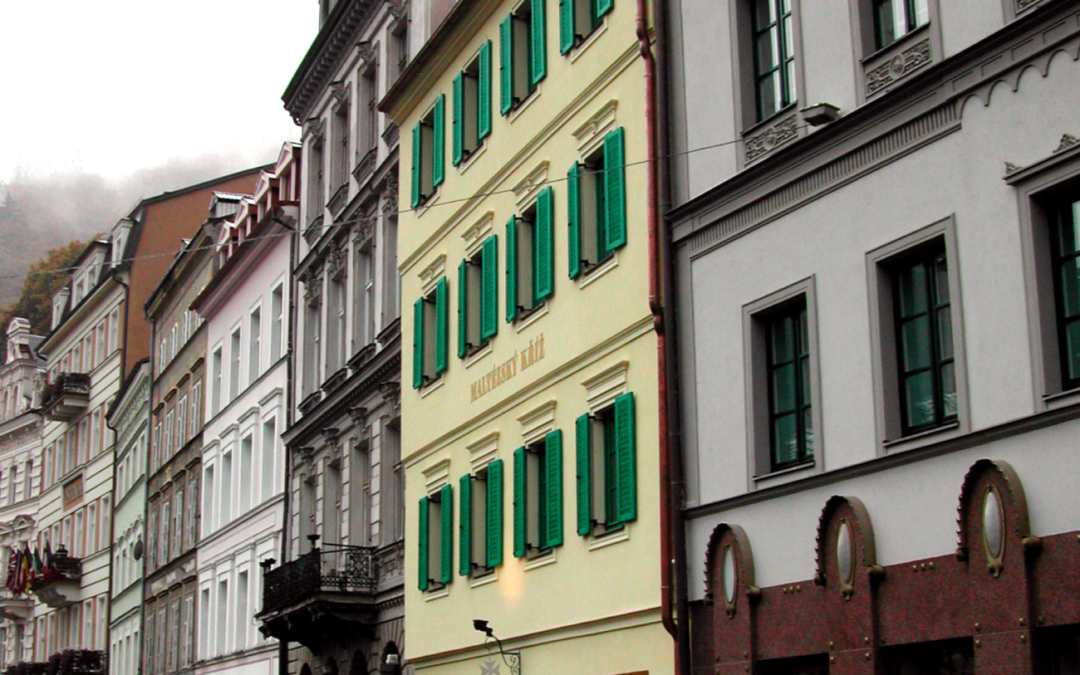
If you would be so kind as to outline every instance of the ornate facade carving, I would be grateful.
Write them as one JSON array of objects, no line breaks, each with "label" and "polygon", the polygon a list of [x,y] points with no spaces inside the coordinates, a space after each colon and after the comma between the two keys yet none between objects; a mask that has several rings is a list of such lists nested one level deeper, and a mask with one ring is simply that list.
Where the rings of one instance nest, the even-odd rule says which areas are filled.
[{"label": "ornate facade carving", "polygon": [[321,275],[321,265],[313,265],[304,274],[302,278],[304,285],[304,294],[305,300],[308,305],[312,305],[316,304],[320,301],[322,292]]},{"label": "ornate facade carving", "polygon": [[398,207],[398,182],[396,177],[391,176],[385,181],[382,192],[382,211],[383,215],[391,215],[396,214]]},{"label": "ornate facade carving", "polygon": [[792,114],[761,131],[745,139],[745,160],[749,163],[769,153],[776,148],[796,138],[798,133],[797,115]]},{"label": "ornate facade carving", "polygon": [[873,68],[866,73],[865,78],[866,96],[870,97],[917,70],[932,62],[932,52],[929,38],[925,38],[900,52],[887,61]]},{"label": "ornate facade carving", "polygon": [[327,259],[327,267],[330,278],[338,281],[344,277],[347,266],[347,253],[345,241],[337,241],[330,247]]}]

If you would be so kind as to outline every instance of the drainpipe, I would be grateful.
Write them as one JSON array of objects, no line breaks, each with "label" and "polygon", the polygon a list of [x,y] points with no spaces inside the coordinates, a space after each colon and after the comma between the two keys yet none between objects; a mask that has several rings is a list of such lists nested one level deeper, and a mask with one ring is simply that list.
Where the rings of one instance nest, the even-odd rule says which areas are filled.
[{"label": "drainpipe", "polygon": [[660,533],[661,555],[661,617],[664,628],[674,639],[678,636],[672,608],[673,582],[671,515],[672,510],[670,446],[668,439],[668,400],[666,338],[662,303],[660,297],[658,190],[656,97],[655,84],[655,62],[649,42],[647,21],[649,0],[637,0],[636,33],[639,45],[639,52],[644,62],[644,75],[646,92],[645,103],[648,174],[647,194],[649,287],[649,306],[657,339],[659,412]]},{"label": "drainpipe", "polygon": [[[681,410],[679,405],[678,346],[676,312],[674,251],[671,240],[671,230],[662,221],[658,229],[659,239],[657,257],[665,334],[665,361],[663,375],[667,384],[667,448],[670,464],[669,484],[670,488],[673,556],[675,586],[676,616],[681,618],[677,625],[677,650],[676,673],[691,674],[690,619],[688,595],[685,523],[683,511],[685,500],[685,486],[681,429]],[[655,96],[658,155],[656,163],[651,165],[656,174],[660,212],[656,213],[657,218],[671,206],[670,125],[669,107],[671,99],[666,71],[668,39],[668,2],[657,0],[652,4],[656,60],[661,66],[655,70],[656,92]]]}]

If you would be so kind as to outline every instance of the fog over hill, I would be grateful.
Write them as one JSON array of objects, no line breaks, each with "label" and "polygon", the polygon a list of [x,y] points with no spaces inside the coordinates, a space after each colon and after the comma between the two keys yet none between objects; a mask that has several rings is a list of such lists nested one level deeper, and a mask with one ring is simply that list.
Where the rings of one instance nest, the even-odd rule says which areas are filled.
[{"label": "fog over hill", "polygon": [[208,154],[192,158],[175,158],[157,166],[140,169],[125,177],[111,178],[77,169],[40,174],[17,168],[10,180],[0,182],[0,308],[16,302],[27,267],[49,250],[76,239],[85,240],[97,234],[106,233],[119,218],[125,215],[142,199],[273,161],[279,148],[275,147],[246,153]]}]

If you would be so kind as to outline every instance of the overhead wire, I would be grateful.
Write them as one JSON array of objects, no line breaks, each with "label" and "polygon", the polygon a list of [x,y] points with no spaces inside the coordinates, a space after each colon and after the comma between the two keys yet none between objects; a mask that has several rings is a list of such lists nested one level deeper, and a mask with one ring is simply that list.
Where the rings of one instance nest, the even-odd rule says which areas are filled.
[{"label": "overhead wire", "polygon": [[[182,253],[205,250],[218,249],[218,243],[206,246],[187,247],[163,252],[142,255],[96,264],[100,267],[166,257],[173,258]],[[511,188],[476,193],[459,198],[442,200],[422,207],[425,210],[442,206],[447,206],[514,192]],[[0,280],[23,278],[33,276],[67,274],[83,268],[81,266],[70,266],[44,270],[30,271],[24,274],[0,275]],[[668,154],[657,158],[659,161],[742,143],[743,139],[735,139]],[[580,175],[595,175],[615,170],[648,164],[653,160],[645,159],[632,162],[626,162],[619,167],[612,167],[608,169],[584,169]],[[245,239],[244,242],[292,236],[293,232],[259,235]],[[367,221],[374,221],[377,217],[357,216],[347,220],[343,224],[351,225]],[[538,186],[551,185],[568,181],[570,177],[558,177],[541,181]],[[390,216],[401,215],[418,211],[421,207],[416,207],[383,213]],[[314,226],[310,225],[296,231],[304,236]],[[799,125],[797,129],[806,129],[810,125]]]}]

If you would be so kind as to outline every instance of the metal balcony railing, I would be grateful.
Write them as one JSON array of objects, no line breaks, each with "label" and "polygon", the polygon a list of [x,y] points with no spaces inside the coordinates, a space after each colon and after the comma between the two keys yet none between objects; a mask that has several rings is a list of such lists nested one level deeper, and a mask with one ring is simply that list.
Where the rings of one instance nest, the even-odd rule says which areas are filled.
[{"label": "metal balcony railing", "polygon": [[341,593],[374,594],[377,583],[377,567],[374,547],[360,547],[329,544],[329,548],[314,550],[265,573],[262,613],[277,611],[313,597],[320,593]]}]

